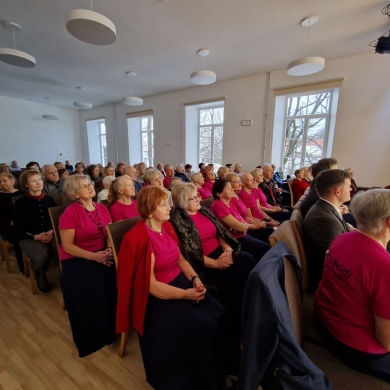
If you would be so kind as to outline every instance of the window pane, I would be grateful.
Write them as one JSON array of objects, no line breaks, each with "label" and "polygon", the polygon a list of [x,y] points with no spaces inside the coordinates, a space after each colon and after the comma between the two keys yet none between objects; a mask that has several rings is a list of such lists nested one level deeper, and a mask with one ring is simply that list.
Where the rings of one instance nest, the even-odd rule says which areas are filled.
[{"label": "window pane", "polygon": [[306,115],[307,111],[308,100],[308,96],[295,96],[297,97],[292,97],[288,99],[287,110],[287,115],[288,117],[293,116],[297,116]]},{"label": "window pane", "polygon": [[319,118],[317,119],[310,119],[308,123],[308,131],[306,145],[306,156],[305,160],[315,162],[321,159],[323,154],[323,147],[325,131],[325,118]]},{"label": "window pane", "polygon": [[213,124],[217,124],[225,122],[224,121],[224,108],[217,108],[212,111],[214,111],[213,116]]},{"label": "window pane", "polygon": [[319,114],[328,113],[329,111],[330,96],[330,92],[326,93],[313,95],[309,95],[308,106],[308,110],[307,114],[310,115],[315,114]]},{"label": "window pane", "polygon": [[213,123],[212,116],[212,110],[201,110],[200,113],[200,125],[208,125]]}]

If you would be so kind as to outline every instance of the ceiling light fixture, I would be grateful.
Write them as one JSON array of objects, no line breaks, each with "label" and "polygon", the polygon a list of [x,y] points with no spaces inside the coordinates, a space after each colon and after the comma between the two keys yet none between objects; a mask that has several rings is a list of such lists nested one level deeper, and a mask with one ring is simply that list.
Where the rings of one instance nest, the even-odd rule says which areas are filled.
[{"label": "ceiling light fixture", "polygon": [[138,97],[133,96],[134,78],[136,75],[137,77],[137,73],[132,71],[129,71],[125,73],[132,78],[132,96],[128,97],[124,97],[121,102],[125,105],[134,106],[138,106],[143,105],[143,99]]},{"label": "ceiling light fixture", "polygon": [[[91,109],[93,107],[91,103],[81,101],[77,101],[73,103],[73,106],[80,109]],[[77,87],[77,88],[80,92],[81,95],[83,90],[84,92],[85,90],[85,88],[83,87]]]},{"label": "ceiling light fixture", "polygon": [[50,97],[45,97],[46,101],[47,99],[49,103],[48,102],[50,109],[50,114],[48,115],[42,115],[42,118],[46,120],[59,120],[59,117],[55,115],[52,115],[51,110],[51,106]]},{"label": "ceiling light fixture", "polygon": [[21,31],[21,26],[15,23],[7,21],[2,21],[3,27],[9,30],[12,30],[13,38],[14,48],[0,48],[0,60],[11,65],[27,68],[32,68],[36,66],[36,61],[34,57],[20,50],[16,50],[15,37],[15,31]]},{"label": "ceiling light fixture", "polygon": [[[199,85],[206,85],[214,83],[216,80],[216,73],[208,70],[200,70],[192,73],[191,73],[190,77],[190,81],[194,84]],[[208,56],[210,52],[210,51],[206,49],[202,49],[197,52],[198,55],[202,57],[202,68],[204,68],[204,57]]]},{"label": "ceiling light fixture", "polygon": [[116,28],[113,22],[106,17],[96,12],[92,11],[92,0],[91,1],[91,10],[81,9],[76,9],[69,12],[66,18],[66,28],[68,32],[76,38],[84,42],[95,45],[111,45],[116,39]]},{"label": "ceiling light fixture", "polygon": [[309,39],[310,27],[314,25],[318,22],[318,16],[311,16],[305,19],[300,23],[304,27],[308,27],[307,31],[306,46],[306,56],[292,62],[288,64],[287,69],[287,73],[292,76],[303,76],[313,74],[318,72],[324,69],[325,63],[325,59],[321,57],[312,56],[308,56]]}]

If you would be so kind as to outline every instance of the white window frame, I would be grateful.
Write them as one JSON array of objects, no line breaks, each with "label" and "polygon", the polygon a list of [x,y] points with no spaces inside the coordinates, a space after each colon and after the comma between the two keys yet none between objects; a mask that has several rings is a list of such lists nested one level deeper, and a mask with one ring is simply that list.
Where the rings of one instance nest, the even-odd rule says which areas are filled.
[{"label": "white window frame", "polygon": [[[107,130],[105,125],[105,121],[101,121],[100,123],[99,121],[99,138],[100,144],[101,158],[101,162],[103,166],[103,167],[107,165],[108,155],[104,156],[104,150],[103,146],[102,137],[105,136],[106,152],[107,154]],[[102,128],[104,125],[104,134],[102,134]]]},{"label": "white window frame", "polygon": [[[154,166],[154,116],[152,115],[147,115],[143,116],[140,116],[140,135],[141,151],[141,155],[142,161],[146,163],[148,167],[149,166]],[[143,156],[143,135],[146,134],[150,134],[153,136],[147,139],[153,139],[152,145],[147,145],[152,148],[151,149],[151,153],[152,157],[150,158],[146,158],[146,160]],[[152,128],[148,130],[143,130],[143,129],[142,125],[143,119],[149,119],[152,118]],[[150,125],[150,120],[149,123]]]}]

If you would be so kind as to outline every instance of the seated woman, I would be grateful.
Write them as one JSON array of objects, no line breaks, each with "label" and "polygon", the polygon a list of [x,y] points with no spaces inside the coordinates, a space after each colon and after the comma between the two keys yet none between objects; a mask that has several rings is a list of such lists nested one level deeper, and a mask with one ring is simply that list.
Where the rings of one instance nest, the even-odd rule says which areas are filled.
[{"label": "seated woman", "polygon": [[37,163],[39,162],[31,161],[30,162],[26,164],[26,169],[30,169],[29,168],[34,170],[39,173],[40,173],[40,165]]},{"label": "seated woman", "polygon": [[62,244],[60,248],[60,258],[62,266],[61,287],[71,326],[74,341],[78,349],[80,358],[86,356],[113,342],[116,336],[115,331],[116,296],[116,273],[111,249],[107,241],[106,226],[112,221],[106,206],[94,203],[92,200],[95,195],[94,186],[89,177],[85,175],[73,175],[65,182],[64,189],[69,197],[77,200],[65,209],[59,220],[59,228]]},{"label": "seated woman", "polygon": [[101,180],[100,174],[99,171],[99,166],[94,164],[92,164],[88,166],[87,171],[88,175],[91,179],[94,184],[94,187],[98,189],[99,183]]},{"label": "seated woman", "polygon": [[313,179],[312,175],[311,174],[311,166],[305,166],[303,167],[304,175],[303,180],[310,184],[312,183]]},{"label": "seated woman", "polygon": [[173,206],[172,199],[172,195],[170,191],[164,187],[163,182],[164,178],[163,176],[157,169],[151,168],[146,171],[143,176],[143,181],[145,186],[157,186],[163,189],[166,193],[168,197],[168,202],[169,206]]},{"label": "seated woman", "polygon": [[75,165],[75,171],[71,172],[71,175],[84,175],[84,168],[83,163],[80,162]]},{"label": "seated woman", "polygon": [[112,182],[116,180],[115,176],[113,175],[111,176],[105,176],[102,180],[103,186],[103,190],[100,191],[97,196],[97,203],[101,203],[102,200],[107,200],[108,198],[109,190]]},{"label": "seated woman", "polygon": [[390,307],[389,303],[390,289],[390,255],[386,250],[386,246],[390,239],[390,190],[380,189],[373,189],[364,193],[360,192],[352,199],[351,206],[357,222],[358,230],[340,235],[333,242],[326,257],[322,277],[315,296],[315,310],[319,320],[318,325],[330,350],[346,364],[359,371],[376,376],[390,382]]},{"label": "seated woman", "polygon": [[263,174],[263,168],[255,168],[250,171],[254,181],[257,183],[257,188],[255,187],[254,189],[258,198],[258,205],[259,209],[266,213],[275,220],[281,222],[290,219],[291,213],[287,210],[281,209],[283,208],[278,205],[273,206],[267,203],[267,199],[266,196],[260,187],[260,184],[264,181]]},{"label": "seated woman", "polygon": [[128,175],[124,175],[116,178],[112,183],[109,189],[108,200],[108,205],[111,216],[113,222],[133,218],[139,216],[139,214],[137,210],[136,201],[132,199],[135,195],[135,188],[132,180]]},{"label": "seated woman", "polygon": [[210,197],[209,192],[203,189],[203,186],[205,182],[205,180],[202,173],[201,172],[197,172],[191,175],[190,180],[197,188],[198,193],[202,200],[206,199]]},{"label": "seated woman", "polygon": [[115,170],[113,166],[109,165],[107,165],[103,170],[103,176],[97,185],[98,188],[105,188],[103,184],[103,179],[107,176],[114,176],[115,178]]},{"label": "seated woman", "polygon": [[202,187],[202,194],[201,192],[202,199],[204,199],[212,196],[212,190],[215,180],[215,175],[211,168],[206,168],[205,178],[204,183]]},{"label": "seated woman", "polygon": [[222,166],[218,169],[217,174],[218,179],[225,179],[226,174],[230,173],[229,172],[229,168],[225,166]]},{"label": "seated woman", "polygon": [[49,292],[51,287],[46,277],[46,271],[48,270],[51,260],[57,258],[57,250],[55,241],[53,237],[53,231],[48,209],[57,206],[54,198],[43,193],[43,181],[40,173],[33,170],[25,170],[21,175],[19,181],[22,189],[26,188],[28,192],[25,196],[17,200],[14,207],[14,219],[13,221],[16,234],[16,238],[22,251],[31,259],[30,268],[34,273],[38,287],[43,292]]},{"label": "seated woman", "polygon": [[5,163],[1,163],[0,166],[0,172],[6,172],[10,173],[11,171],[10,166]]},{"label": "seated woman", "polygon": [[235,196],[235,194],[230,183],[226,180],[219,179],[215,181],[213,188],[213,193],[214,201],[211,206],[211,211],[217,216],[232,235],[236,239],[242,244],[242,250],[251,254],[257,262],[261,259],[266,252],[270,249],[270,245],[246,234],[248,232],[249,226],[231,201]]},{"label": "seated woman", "polygon": [[139,335],[140,344],[147,380],[155,389],[184,389],[188,390],[211,389],[227,389],[222,364],[223,358],[219,343],[224,336],[226,312],[214,297],[207,293],[199,276],[180,252],[177,243],[178,239],[172,226],[168,221],[170,209],[166,192],[159,186],[147,186],[138,192],[137,205],[142,219],[123,238],[118,258],[118,286],[117,333],[127,332],[130,327],[135,328]]},{"label": "seated woman", "polygon": [[59,169],[58,172],[59,178],[65,180],[68,178],[69,178],[69,172],[68,170],[64,168],[65,169]]},{"label": "seated woman", "polygon": [[15,179],[11,173],[5,172],[1,172],[0,175],[0,235],[14,245],[14,249],[20,272],[24,272],[22,253],[17,239],[15,234],[15,230],[13,224],[13,213],[14,207],[12,198],[15,196],[20,196],[26,194],[21,190],[14,189]]},{"label": "seated woman", "polygon": [[303,195],[306,189],[310,187],[310,184],[305,180],[304,179],[304,172],[303,168],[299,168],[301,169],[298,169],[294,172],[295,176],[294,181],[293,179],[292,187],[294,194],[294,199],[296,203]]},{"label": "seated woman", "polygon": [[[276,221],[263,214],[255,202],[247,198],[245,199],[251,203],[253,209],[253,213],[250,207],[244,203],[243,190],[243,185],[240,177],[237,173],[233,172],[226,175],[226,179],[231,185],[234,192],[234,196],[231,200],[231,204],[234,205],[241,216],[248,225],[248,234],[267,243],[268,243],[268,238],[274,231],[273,227],[278,227],[280,224]],[[253,184],[251,190],[254,191]],[[245,177],[246,173],[241,176]]]},{"label": "seated woman", "polygon": [[353,196],[357,193],[357,186],[355,181],[353,177],[354,175],[354,171],[350,168],[345,168],[344,171],[348,172],[350,174],[351,186],[350,195],[352,200]]}]

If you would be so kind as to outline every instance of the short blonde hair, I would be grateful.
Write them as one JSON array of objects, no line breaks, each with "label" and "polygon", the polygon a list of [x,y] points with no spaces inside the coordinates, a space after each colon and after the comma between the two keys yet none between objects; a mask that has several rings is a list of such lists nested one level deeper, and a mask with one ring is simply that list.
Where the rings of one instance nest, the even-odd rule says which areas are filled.
[{"label": "short blonde hair", "polygon": [[197,172],[193,174],[190,177],[190,181],[195,184],[196,182],[196,178],[200,175],[202,178],[203,176],[201,172]]},{"label": "short blonde hair", "polygon": [[157,175],[162,179],[163,179],[163,176],[160,171],[154,168],[146,170],[146,171],[143,177],[143,180],[145,184],[149,185],[151,184],[151,180]]},{"label": "short blonde hair", "polygon": [[150,186],[142,188],[138,193],[137,196],[137,209],[140,215],[144,219],[149,218],[150,214],[157,209],[160,202],[164,200],[168,200],[168,195],[164,189],[160,187],[156,186]]},{"label": "short blonde hair", "polygon": [[127,175],[123,175],[118,177],[110,184],[109,191],[107,199],[108,206],[111,206],[114,202],[118,200],[118,189],[122,189],[123,187],[123,181],[126,180],[130,180],[133,184],[133,180]]},{"label": "short blonde hair", "polygon": [[220,178],[221,174],[223,174],[225,179],[225,175],[229,172],[229,168],[225,166],[222,166],[218,169],[217,174],[218,178]]},{"label": "short blonde hair", "polygon": [[0,172],[0,177],[5,177],[9,179],[14,181],[15,183],[15,177],[9,172]]},{"label": "short blonde hair", "polygon": [[85,180],[87,180],[91,183],[91,179],[90,176],[86,175],[71,175],[64,183],[64,192],[72,199],[77,199],[77,194],[80,188],[81,182]]},{"label": "short blonde hair", "polygon": [[172,199],[175,206],[182,209],[187,210],[188,208],[188,199],[192,194],[193,192],[197,192],[197,188],[194,184],[190,183],[179,183],[172,187],[171,191],[172,195]]},{"label": "short blonde hair", "polygon": [[256,179],[263,173],[263,169],[261,168],[254,168],[248,172],[252,175],[253,179]]},{"label": "short blonde hair", "polygon": [[231,183],[232,182],[234,178],[239,177],[239,175],[235,172],[229,172],[229,173],[225,175],[224,179]]}]

